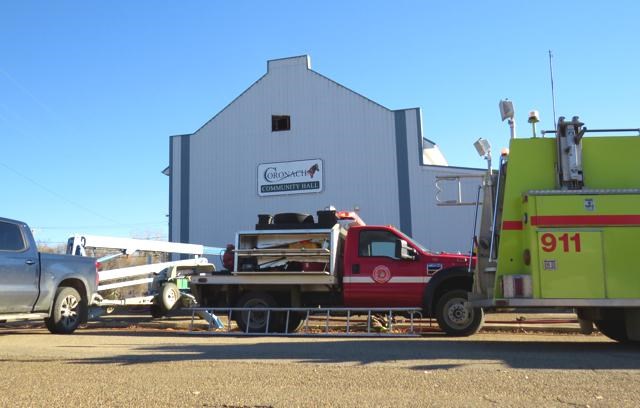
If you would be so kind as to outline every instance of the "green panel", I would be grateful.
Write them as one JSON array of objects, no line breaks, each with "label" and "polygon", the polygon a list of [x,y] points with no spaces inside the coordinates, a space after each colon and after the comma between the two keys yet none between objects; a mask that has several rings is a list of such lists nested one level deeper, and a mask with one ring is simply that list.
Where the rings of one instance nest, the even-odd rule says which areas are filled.
[{"label": "green panel", "polygon": [[540,229],[537,234],[538,238],[538,263],[540,278],[542,298],[554,298],[601,299],[605,297],[602,233],[601,231],[578,229]]},{"label": "green panel", "polygon": [[638,261],[640,238],[640,227],[613,227],[605,229],[604,249],[606,254],[605,261],[605,272],[607,295],[608,298],[640,298],[640,264]]},{"label": "green panel", "polygon": [[[523,221],[523,196],[529,189],[555,189],[555,138],[536,138],[534,139],[510,139],[510,151],[508,160],[506,185],[502,187],[505,193],[504,195],[502,221]],[[527,269],[523,263],[523,230],[502,230],[498,250],[498,268],[495,281],[494,293],[499,297],[502,293],[500,282],[502,275],[521,274]]]},{"label": "green panel", "polygon": [[640,195],[636,194],[629,194],[625,195],[617,194],[606,194],[594,195],[575,195],[539,196],[529,198],[535,199],[537,204],[536,213],[531,215],[546,216],[586,216],[609,215],[631,215],[640,214]]},{"label": "green panel", "polygon": [[189,288],[189,280],[186,278],[180,278],[176,279],[176,284],[180,290],[188,290]]},{"label": "green panel", "polygon": [[636,137],[584,137],[582,141],[582,152],[584,181],[586,188],[597,189],[640,188],[640,138]]}]

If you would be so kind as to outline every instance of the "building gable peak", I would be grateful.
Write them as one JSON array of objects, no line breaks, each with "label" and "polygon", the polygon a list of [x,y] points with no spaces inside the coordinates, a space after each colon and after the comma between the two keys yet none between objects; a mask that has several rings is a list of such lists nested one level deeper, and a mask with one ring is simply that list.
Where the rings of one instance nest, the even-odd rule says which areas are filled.
[{"label": "building gable peak", "polygon": [[309,55],[302,55],[300,56],[290,57],[278,59],[275,59],[267,61],[267,71],[270,72],[273,70],[283,68],[298,67],[302,68],[311,69],[311,63]]}]

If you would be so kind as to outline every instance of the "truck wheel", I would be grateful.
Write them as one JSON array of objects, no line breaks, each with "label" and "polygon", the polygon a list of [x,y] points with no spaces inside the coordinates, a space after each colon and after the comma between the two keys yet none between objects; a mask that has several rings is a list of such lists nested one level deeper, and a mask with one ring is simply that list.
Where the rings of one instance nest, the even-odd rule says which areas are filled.
[{"label": "truck wheel", "polygon": [[[285,332],[285,328],[287,329],[286,333],[295,333],[300,329],[305,318],[302,313],[291,312],[289,318],[288,327],[282,326],[282,332]],[[287,321],[286,320],[286,314],[283,320]]]},{"label": "truck wheel", "polygon": [[[234,319],[242,332],[257,333],[267,333],[267,316],[270,315],[269,324],[269,332],[273,332],[277,330],[279,325],[276,317],[273,312],[269,314],[267,311],[253,311],[250,313],[247,311],[239,311],[235,313]],[[277,307],[275,299],[269,294],[261,292],[249,292],[240,298],[237,304],[238,308],[270,308]]]},{"label": "truck wheel", "polygon": [[70,334],[74,332],[80,324],[82,317],[86,312],[86,303],[75,288],[69,287],[59,287],[57,290],[51,312],[49,317],[44,320],[47,328],[51,333],[58,334]]},{"label": "truck wheel", "polygon": [[628,342],[629,338],[626,331],[626,327],[625,320],[619,320],[609,319],[607,320],[599,320],[594,322],[596,327],[602,334],[611,339],[620,342]]},{"label": "truck wheel", "polygon": [[181,294],[176,284],[172,282],[167,282],[161,287],[160,300],[161,304],[161,308],[165,313],[170,311],[174,309],[180,298]]},{"label": "truck wheel", "polygon": [[447,335],[454,336],[469,336],[476,333],[480,328],[484,320],[484,311],[480,308],[472,308],[468,301],[467,292],[463,290],[453,290],[442,295],[438,301],[436,308],[436,318],[440,327]]}]

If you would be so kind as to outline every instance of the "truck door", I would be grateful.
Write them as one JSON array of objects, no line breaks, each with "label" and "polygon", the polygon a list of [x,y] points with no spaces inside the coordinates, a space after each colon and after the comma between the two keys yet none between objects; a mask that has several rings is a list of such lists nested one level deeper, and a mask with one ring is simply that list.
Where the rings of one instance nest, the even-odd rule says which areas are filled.
[{"label": "truck door", "polygon": [[39,269],[37,249],[31,248],[29,242],[24,235],[26,233],[19,225],[8,222],[0,221],[0,313],[25,313],[30,312],[37,299],[39,292],[38,267]]},{"label": "truck door", "polygon": [[350,230],[348,234],[357,233],[357,247],[351,246],[346,259],[343,284],[345,306],[357,307],[379,306],[386,307],[421,307],[423,303],[423,294],[427,280],[426,271],[421,265],[418,259],[412,260],[398,258],[395,253],[396,242],[402,239],[390,230],[382,229],[365,229],[355,231]]}]

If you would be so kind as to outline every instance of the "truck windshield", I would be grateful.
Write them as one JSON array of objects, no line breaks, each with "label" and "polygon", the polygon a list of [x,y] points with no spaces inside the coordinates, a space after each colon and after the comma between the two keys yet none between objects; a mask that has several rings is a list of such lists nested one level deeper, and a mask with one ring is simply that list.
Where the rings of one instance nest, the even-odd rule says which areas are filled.
[{"label": "truck windshield", "polygon": [[410,237],[409,237],[403,233],[397,230],[396,229],[396,233],[409,244],[412,246],[417,248],[423,252],[429,253],[433,253],[434,252],[426,248],[422,245]]}]

